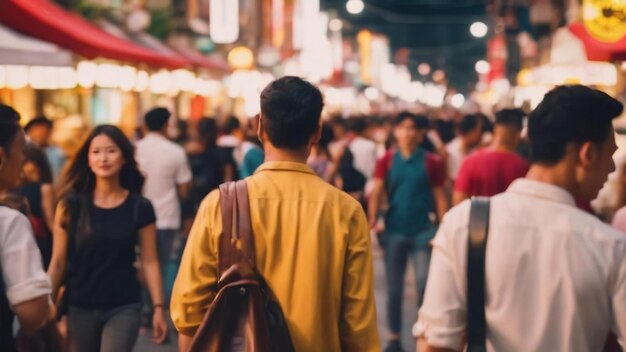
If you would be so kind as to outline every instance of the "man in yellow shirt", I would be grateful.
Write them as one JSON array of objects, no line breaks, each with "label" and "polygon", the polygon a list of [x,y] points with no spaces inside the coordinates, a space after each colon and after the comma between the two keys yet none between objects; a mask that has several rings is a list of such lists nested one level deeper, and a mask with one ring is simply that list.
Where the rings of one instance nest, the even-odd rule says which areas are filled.
[{"label": "man in yellow shirt", "polygon": [[[269,84],[261,94],[261,114],[259,132],[265,151],[265,162],[247,182],[258,269],[282,307],[296,351],[307,352],[357,351],[361,352],[380,351],[373,288],[372,257],[368,223],[359,203],[346,194],[324,182],[305,164],[311,148],[320,138],[320,118],[323,102],[321,92],[308,82],[296,77],[284,77]],[[185,351],[216,294],[217,281],[218,241],[221,231],[221,217],[218,191],[213,191],[202,203],[190,234],[172,294],[171,315],[179,334],[180,351]]]}]

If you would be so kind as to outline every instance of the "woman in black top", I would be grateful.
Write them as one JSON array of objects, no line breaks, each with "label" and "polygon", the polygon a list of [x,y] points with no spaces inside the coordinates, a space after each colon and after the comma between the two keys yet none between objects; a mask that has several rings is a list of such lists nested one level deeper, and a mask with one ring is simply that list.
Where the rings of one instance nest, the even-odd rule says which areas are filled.
[{"label": "woman in black top", "polygon": [[144,180],[137,167],[130,142],[118,128],[110,125],[103,125],[95,128],[72,161],[65,173],[60,193],[62,197],[55,216],[53,254],[48,273],[52,280],[53,293],[56,293],[66,275],[68,313],[68,327],[70,351],[87,352],[132,351],[139,332],[141,301],[140,288],[134,263],[136,258],[135,246],[139,245],[141,263],[154,306],[153,326],[155,343],[163,342],[167,334],[161,277],[156,252],[156,238],[155,215],[151,203],[140,195]]}]

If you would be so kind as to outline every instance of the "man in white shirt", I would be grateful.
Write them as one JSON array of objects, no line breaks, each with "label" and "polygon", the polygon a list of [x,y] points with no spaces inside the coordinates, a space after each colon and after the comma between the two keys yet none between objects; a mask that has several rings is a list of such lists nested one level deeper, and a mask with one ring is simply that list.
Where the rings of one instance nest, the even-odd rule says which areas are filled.
[{"label": "man in white shirt", "polygon": [[[622,340],[626,337],[626,237],[594,217],[576,208],[575,199],[588,201],[595,197],[608,176],[615,168],[612,157],[616,149],[612,120],[622,113],[622,104],[602,92],[582,86],[556,87],[529,116],[529,136],[534,161],[526,178],[515,181],[506,192],[491,198],[489,230],[485,259],[485,310],[487,329],[486,347],[490,351],[601,351],[611,330]],[[465,201],[447,213],[433,242],[433,253],[424,302],[413,332],[419,339],[419,351],[463,351],[467,320],[467,277],[469,201]]]},{"label": "man in white shirt", "polygon": [[[13,314],[16,315],[23,329],[27,331],[33,331],[41,327],[51,316],[50,301],[51,285],[48,277],[43,269],[41,255],[34,239],[31,226],[27,218],[15,210],[0,205],[0,350],[5,351],[15,351],[16,347],[13,337]],[[22,149],[25,142],[25,135],[19,124],[19,115],[15,110],[5,105],[0,104],[0,192],[15,187],[22,170],[23,156]]]},{"label": "man in white shirt", "polygon": [[464,116],[458,126],[458,136],[446,145],[448,177],[453,183],[464,160],[474,149],[480,145],[482,138],[482,132],[483,124],[481,115],[477,114],[470,114]]},{"label": "man in white shirt", "polygon": [[157,250],[163,276],[170,257],[174,241],[181,226],[181,215],[180,200],[185,199],[188,195],[191,185],[192,175],[184,149],[167,138],[167,130],[170,113],[166,108],[154,108],[145,115],[145,124],[148,130],[148,134],[136,144],[136,160],[146,179],[143,190],[143,195],[151,201],[156,212],[157,240]]}]

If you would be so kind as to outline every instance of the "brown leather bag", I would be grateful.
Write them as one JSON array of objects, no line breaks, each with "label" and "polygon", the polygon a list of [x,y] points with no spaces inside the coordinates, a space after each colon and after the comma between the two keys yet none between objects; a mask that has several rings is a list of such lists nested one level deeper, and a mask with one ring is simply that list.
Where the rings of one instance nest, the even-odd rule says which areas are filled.
[{"label": "brown leather bag", "polygon": [[193,339],[189,351],[194,352],[227,352],[234,351],[257,352],[288,352],[295,351],[280,305],[273,297],[263,279],[256,269],[254,242],[250,218],[248,196],[246,182],[242,181],[230,182],[220,186],[220,199],[223,230],[220,236],[218,254],[218,266],[220,278],[218,282],[218,292]]}]

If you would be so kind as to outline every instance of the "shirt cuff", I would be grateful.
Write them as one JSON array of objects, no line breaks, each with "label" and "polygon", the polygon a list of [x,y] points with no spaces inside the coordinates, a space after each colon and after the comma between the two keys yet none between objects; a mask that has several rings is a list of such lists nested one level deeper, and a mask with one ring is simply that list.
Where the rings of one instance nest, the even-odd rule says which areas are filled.
[{"label": "shirt cuff", "polygon": [[51,285],[49,277],[44,273],[41,275],[13,286],[6,289],[6,295],[10,305],[14,306],[42,296],[51,294]]},{"label": "shirt cuff", "polygon": [[429,346],[440,348],[446,348],[454,350],[458,350],[461,348],[463,329],[459,330],[447,330],[428,325],[421,317],[412,327],[412,334],[417,339],[424,338]]}]

